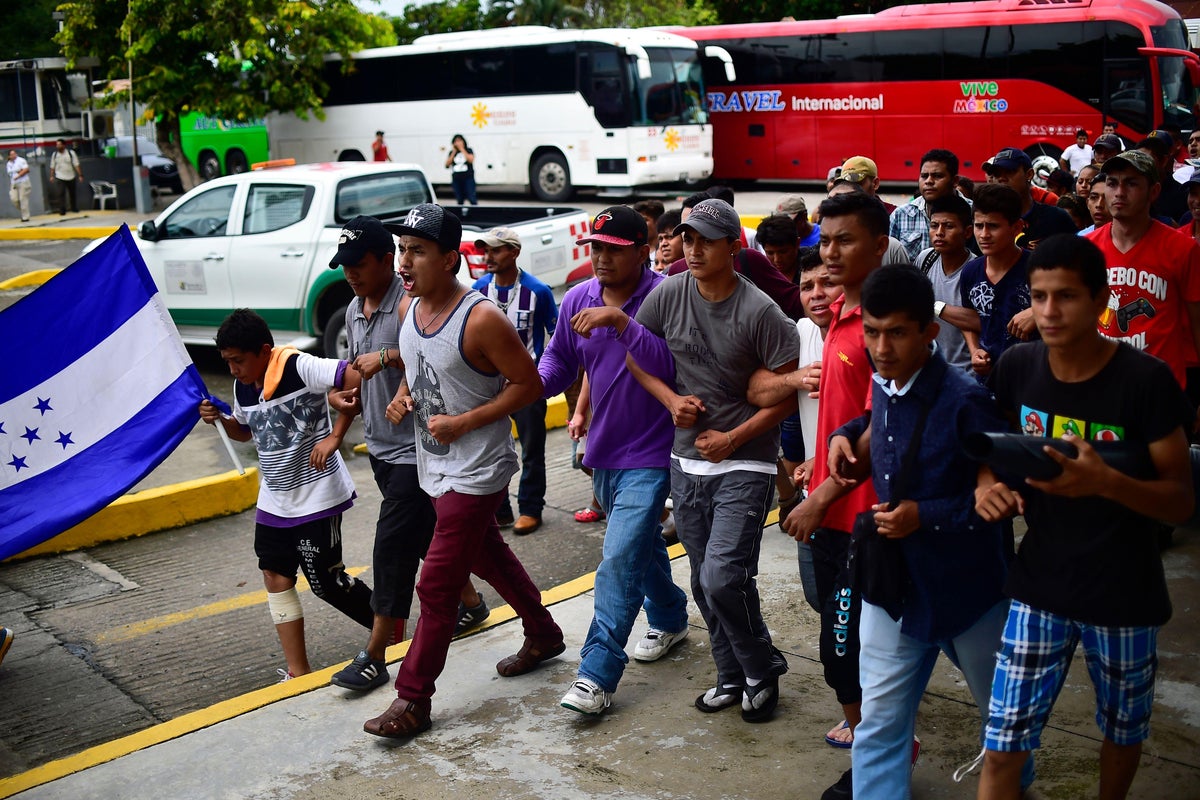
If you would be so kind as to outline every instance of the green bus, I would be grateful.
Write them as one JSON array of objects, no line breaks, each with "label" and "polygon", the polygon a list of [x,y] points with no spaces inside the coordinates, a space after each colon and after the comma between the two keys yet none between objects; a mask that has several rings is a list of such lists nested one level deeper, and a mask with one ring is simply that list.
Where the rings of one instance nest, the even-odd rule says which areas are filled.
[{"label": "green bus", "polygon": [[226,174],[236,174],[248,171],[253,164],[269,160],[267,123],[265,119],[259,118],[244,121],[222,120],[192,112],[180,118],[180,129],[181,149],[205,181]]}]

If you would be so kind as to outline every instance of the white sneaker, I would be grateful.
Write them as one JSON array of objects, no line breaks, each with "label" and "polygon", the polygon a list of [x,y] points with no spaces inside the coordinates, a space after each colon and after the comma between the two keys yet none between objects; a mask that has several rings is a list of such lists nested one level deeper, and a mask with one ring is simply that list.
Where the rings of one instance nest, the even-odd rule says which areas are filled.
[{"label": "white sneaker", "polygon": [[673,511],[669,511],[666,519],[660,523],[662,527],[662,535],[664,539],[671,540],[677,539],[677,528]]},{"label": "white sneaker", "polygon": [[589,679],[580,677],[571,686],[560,702],[562,707],[587,715],[598,715],[604,712],[611,704],[612,693],[603,690],[595,683]]},{"label": "white sneaker", "polygon": [[687,638],[690,628],[686,627],[680,631],[673,633],[651,628],[647,632],[641,641],[634,648],[634,659],[640,662],[653,662],[663,657],[672,648],[677,644]]}]

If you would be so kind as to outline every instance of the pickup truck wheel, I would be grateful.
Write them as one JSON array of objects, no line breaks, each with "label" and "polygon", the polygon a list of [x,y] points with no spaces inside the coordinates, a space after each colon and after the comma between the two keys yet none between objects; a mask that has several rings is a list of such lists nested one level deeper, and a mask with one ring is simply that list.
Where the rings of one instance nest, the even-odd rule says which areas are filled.
[{"label": "pickup truck wheel", "polygon": [[350,351],[348,337],[345,326],[346,307],[342,306],[335,310],[326,321],[323,337],[323,348],[326,357],[330,358],[347,359]]},{"label": "pickup truck wheel", "polygon": [[569,169],[563,156],[556,153],[548,153],[536,158],[530,172],[530,181],[533,192],[541,201],[558,203],[568,200],[574,193],[574,188],[571,182]]}]

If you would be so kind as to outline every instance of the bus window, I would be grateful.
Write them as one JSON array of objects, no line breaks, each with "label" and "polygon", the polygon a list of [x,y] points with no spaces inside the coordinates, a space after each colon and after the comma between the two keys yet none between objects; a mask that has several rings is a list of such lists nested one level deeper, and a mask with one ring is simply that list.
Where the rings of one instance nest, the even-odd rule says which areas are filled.
[{"label": "bus window", "polygon": [[1147,89],[1149,78],[1146,62],[1140,60],[1111,60],[1105,62],[1104,81],[1107,109],[1107,116],[1136,131],[1146,131],[1152,127],[1152,120]]},{"label": "bus window", "polygon": [[38,120],[36,84],[34,72],[19,71],[0,75],[0,122],[12,122]]},{"label": "bus window", "polygon": [[[1196,103],[1197,95],[1182,58],[1174,57],[1157,57],[1157,63],[1162,91],[1164,122],[1173,122],[1186,131],[1193,126],[1192,111]],[[1182,20],[1172,20],[1167,24],[1150,28],[1155,47],[1171,48],[1182,51],[1190,49],[1186,27]]]},{"label": "bus window", "polygon": [[514,84],[519,87],[522,94],[543,94],[566,93],[575,91],[576,81],[575,48],[567,44],[552,44],[529,47],[517,47],[512,49]]},{"label": "bus window", "polygon": [[613,48],[590,48],[580,54],[580,83],[586,100],[592,108],[597,121],[605,128],[616,128],[629,126],[631,117],[630,104],[625,101],[628,96],[626,82],[628,74],[625,54]]},{"label": "bus window", "polygon": [[894,31],[879,31],[875,33],[875,57],[879,60],[883,81],[929,81],[942,79],[942,46],[943,30],[898,30]]}]

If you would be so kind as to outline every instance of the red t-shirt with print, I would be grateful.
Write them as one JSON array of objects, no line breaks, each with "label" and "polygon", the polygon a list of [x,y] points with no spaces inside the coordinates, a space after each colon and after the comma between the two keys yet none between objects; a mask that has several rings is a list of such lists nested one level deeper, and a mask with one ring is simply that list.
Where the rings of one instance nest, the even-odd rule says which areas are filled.
[{"label": "red t-shirt with print", "polygon": [[1100,332],[1110,338],[1127,343],[1166,362],[1180,385],[1185,386],[1185,368],[1197,360],[1187,308],[1188,303],[1200,302],[1200,247],[1192,237],[1158,221],[1152,221],[1150,228],[1128,252],[1122,253],[1112,243],[1111,222],[1089,234],[1087,238],[1099,247],[1105,257],[1111,294],[1109,307],[1097,323]]}]

